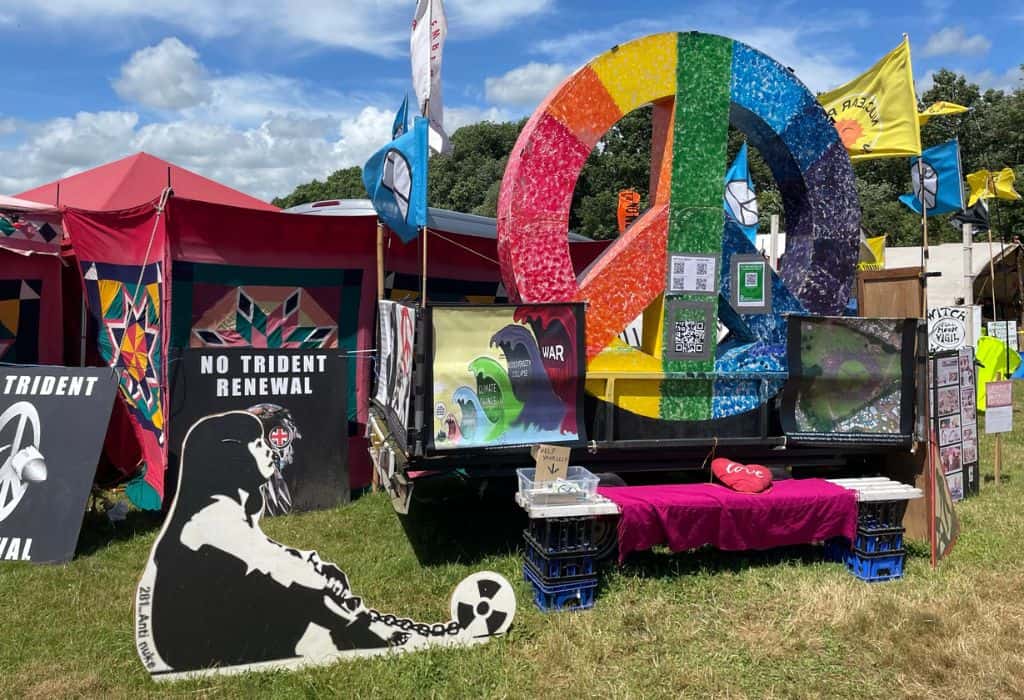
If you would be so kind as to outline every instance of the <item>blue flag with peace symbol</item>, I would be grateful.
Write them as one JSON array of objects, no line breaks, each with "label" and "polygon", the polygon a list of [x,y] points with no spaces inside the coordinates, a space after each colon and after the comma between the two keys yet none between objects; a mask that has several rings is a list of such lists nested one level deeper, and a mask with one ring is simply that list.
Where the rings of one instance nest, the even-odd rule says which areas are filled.
[{"label": "blue flag with peace symbol", "polygon": [[958,141],[954,139],[940,145],[924,150],[920,158],[914,157],[910,159],[910,170],[913,193],[904,194],[899,197],[900,201],[919,215],[922,211],[922,201],[929,216],[959,211],[964,208],[964,198]]},{"label": "blue flag with peace symbol", "polygon": [[419,233],[419,228],[426,225],[427,215],[428,119],[416,116],[411,130],[389,143],[370,157],[364,166],[362,175],[364,185],[380,220],[406,243],[415,239]]},{"label": "blue flag with peace symbol", "polygon": [[749,171],[748,162],[748,146],[744,141],[732,165],[726,173],[725,182],[724,208],[727,216],[735,221],[744,232],[747,238],[756,246],[756,236],[758,225],[758,210],[754,187]]}]

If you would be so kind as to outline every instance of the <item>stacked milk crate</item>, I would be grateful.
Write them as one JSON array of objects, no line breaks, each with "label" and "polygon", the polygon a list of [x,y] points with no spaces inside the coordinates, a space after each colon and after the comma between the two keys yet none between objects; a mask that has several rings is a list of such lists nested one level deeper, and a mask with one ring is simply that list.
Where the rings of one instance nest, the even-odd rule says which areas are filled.
[{"label": "stacked milk crate", "polygon": [[884,581],[901,578],[904,570],[905,559],[903,518],[909,501],[924,496],[920,489],[882,477],[831,480],[836,484],[858,492],[858,526],[854,543],[841,537],[826,543],[826,554],[831,560],[843,562],[849,571],[859,579],[870,582]]},{"label": "stacked milk crate", "polygon": [[519,489],[516,500],[529,514],[529,524],[524,533],[524,577],[533,586],[535,604],[543,611],[588,609],[593,606],[598,583],[597,558],[601,536],[599,518],[619,513],[616,506],[596,493],[598,478],[582,467],[570,465],[564,478],[542,481],[535,480],[535,469],[518,469]]}]

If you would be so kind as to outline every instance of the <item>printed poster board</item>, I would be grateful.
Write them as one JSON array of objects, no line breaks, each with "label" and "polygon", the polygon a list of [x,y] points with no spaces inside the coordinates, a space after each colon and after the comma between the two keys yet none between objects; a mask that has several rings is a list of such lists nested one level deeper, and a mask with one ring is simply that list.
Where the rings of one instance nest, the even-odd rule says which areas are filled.
[{"label": "printed poster board", "polygon": [[782,428],[793,442],[883,444],[909,444],[914,430],[914,363],[916,319],[879,319],[840,317],[790,316],[788,320],[788,357],[789,377],[784,388],[780,416]]},{"label": "printed poster board", "polygon": [[961,501],[965,496],[977,494],[980,488],[977,413],[975,399],[975,373],[973,348],[967,346],[955,351],[938,352],[932,359],[933,397],[931,413],[938,442],[938,461],[953,501]]},{"label": "printed poster board", "polygon": [[347,421],[346,358],[336,349],[316,350],[239,348],[225,349],[191,348],[184,350],[171,378],[172,398],[170,454],[172,464],[179,464],[182,441],[193,424],[204,416],[236,410],[246,410],[257,415],[267,428],[267,438],[274,453],[275,473],[266,486],[267,515],[273,515],[329,508],[348,502],[350,497],[347,461]]},{"label": "printed poster board", "polygon": [[407,451],[407,435],[415,342],[416,307],[396,302],[381,300],[378,304],[378,341],[379,353],[374,402],[384,413],[391,433],[403,451]]},{"label": "printed poster board", "polygon": [[582,304],[543,304],[535,305],[438,305],[427,308],[431,336],[428,385],[431,432],[427,448],[436,452],[475,448],[521,447],[539,443],[579,446],[585,442],[582,407],[585,366],[585,345]]},{"label": "printed poster board", "polygon": [[106,431],[116,390],[116,379],[110,368],[70,368],[54,366],[19,367],[0,367],[0,534],[0,567],[3,561],[64,562],[72,559]]}]

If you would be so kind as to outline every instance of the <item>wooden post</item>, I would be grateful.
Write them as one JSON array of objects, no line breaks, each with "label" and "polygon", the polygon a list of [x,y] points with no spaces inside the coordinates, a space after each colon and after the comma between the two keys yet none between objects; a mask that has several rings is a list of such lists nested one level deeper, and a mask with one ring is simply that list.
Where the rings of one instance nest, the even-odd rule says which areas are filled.
[{"label": "wooden post", "polygon": [[[384,300],[384,261],[383,256],[384,242],[384,225],[378,217],[376,228],[376,261],[377,283],[377,300]],[[373,462],[371,473],[371,493],[377,493],[380,489],[380,480],[377,466],[380,458],[379,451],[377,460]],[[381,356],[381,350],[379,347],[377,353],[378,363]]]},{"label": "wooden post", "polygon": [[994,481],[997,488],[1000,482],[1001,474],[1002,451],[1001,444],[1001,433],[997,433],[996,436],[994,459]]},{"label": "wooden post", "polygon": [[378,218],[376,230],[377,293],[378,300],[383,300],[385,295],[384,262],[384,225]]}]

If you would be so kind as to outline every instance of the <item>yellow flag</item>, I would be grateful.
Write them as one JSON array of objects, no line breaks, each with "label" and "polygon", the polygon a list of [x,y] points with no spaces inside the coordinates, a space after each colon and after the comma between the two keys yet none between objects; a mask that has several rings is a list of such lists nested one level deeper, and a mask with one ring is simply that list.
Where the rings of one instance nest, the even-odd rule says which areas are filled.
[{"label": "yellow flag", "polygon": [[862,238],[860,248],[860,256],[857,269],[862,270],[881,270],[885,268],[886,235],[869,238]]},{"label": "yellow flag", "polygon": [[955,103],[943,101],[939,101],[934,103],[918,114],[918,121],[921,126],[925,125],[931,117],[956,114],[967,112],[969,108]]},{"label": "yellow flag", "polygon": [[1021,200],[1021,195],[1014,190],[1015,173],[1011,168],[1007,167],[996,173],[992,173],[987,170],[982,170],[968,174],[966,178],[970,189],[969,207],[973,206],[979,199],[986,199],[997,198],[1007,200]]},{"label": "yellow flag", "polygon": [[819,96],[819,100],[834,123],[853,161],[875,158],[913,156],[921,154],[920,133],[912,72],[909,39],[905,37],[901,44],[865,73],[839,88]]}]

